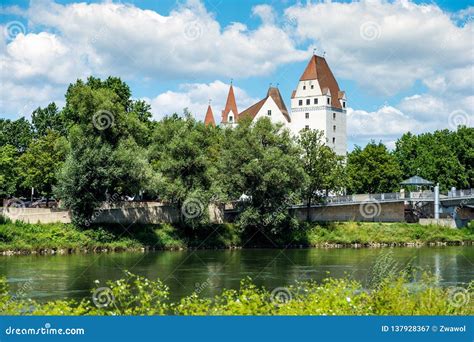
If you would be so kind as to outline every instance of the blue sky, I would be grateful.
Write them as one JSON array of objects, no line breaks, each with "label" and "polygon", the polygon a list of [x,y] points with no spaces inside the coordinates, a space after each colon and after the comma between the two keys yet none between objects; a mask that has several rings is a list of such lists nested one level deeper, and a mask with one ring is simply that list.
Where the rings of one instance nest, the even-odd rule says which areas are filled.
[{"label": "blue sky", "polygon": [[30,115],[32,109],[56,100],[61,105],[68,83],[91,74],[100,77],[111,75],[122,77],[131,87],[134,97],[145,99],[151,103],[156,119],[188,106],[197,118],[203,118],[209,97],[218,122],[230,78],[234,81],[239,111],[263,98],[270,83],[278,84],[288,106],[291,93],[315,47],[318,54],[324,53],[341,89],[346,91],[348,102],[348,130],[350,146],[364,144],[371,139],[381,140],[391,146],[400,135],[409,130],[416,133],[446,128],[454,129],[457,124],[473,125],[474,90],[473,81],[474,40],[473,21],[474,9],[470,1],[352,1],[235,1],[223,0],[87,2],[41,0],[27,1],[3,0],[0,15],[3,35],[0,47],[0,58],[2,66],[0,108],[1,116],[12,119]]}]

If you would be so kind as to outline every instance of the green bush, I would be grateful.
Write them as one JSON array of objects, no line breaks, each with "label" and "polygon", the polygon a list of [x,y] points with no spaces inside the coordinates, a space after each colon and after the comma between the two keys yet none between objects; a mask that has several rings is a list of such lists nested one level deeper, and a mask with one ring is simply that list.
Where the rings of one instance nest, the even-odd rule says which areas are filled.
[{"label": "green bush", "polygon": [[202,298],[196,292],[175,303],[169,302],[169,288],[159,280],[154,281],[126,272],[125,278],[102,285],[97,282],[97,288],[93,290],[90,297],[81,301],[54,301],[46,303],[39,303],[30,300],[16,299],[9,294],[5,279],[0,279],[0,306],[2,315],[190,315],[474,315],[473,299],[467,294],[474,289],[474,281],[467,289],[457,288],[462,295],[453,296],[452,289],[439,287],[433,277],[426,274],[416,283],[410,282],[404,273],[382,279],[375,288],[364,288],[360,282],[346,278],[338,279],[328,278],[320,283],[309,281],[296,283],[286,288],[277,288],[272,291],[257,286],[249,279],[243,279],[239,289],[224,290],[213,298]]}]

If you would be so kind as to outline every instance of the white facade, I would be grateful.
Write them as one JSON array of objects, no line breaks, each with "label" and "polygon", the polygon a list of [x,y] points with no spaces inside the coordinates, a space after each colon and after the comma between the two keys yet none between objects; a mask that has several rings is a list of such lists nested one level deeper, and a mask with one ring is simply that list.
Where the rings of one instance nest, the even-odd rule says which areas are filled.
[{"label": "white facade", "polygon": [[[323,131],[328,146],[332,148],[338,155],[345,155],[347,150],[347,125],[346,110],[347,106],[345,94],[340,91],[335,80],[329,70],[333,82],[328,82],[337,93],[333,95],[328,87],[321,88],[321,84],[317,77],[310,79],[302,79],[309,78],[312,72],[306,71],[296,88],[291,99],[291,122],[289,126],[292,133],[296,136],[302,129],[315,129]],[[339,106],[335,108],[333,96],[337,98]],[[319,68],[328,67],[326,64]],[[327,74],[325,77],[330,78]],[[314,68],[316,68],[316,61]],[[329,71],[323,70],[327,73]]]},{"label": "white facade", "polygon": [[[330,96],[316,93],[316,84],[311,91],[302,90],[303,84],[311,84],[307,81],[300,81],[294,97],[291,100],[291,122],[289,127],[293,134],[297,135],[302,129],[317,129],[323,131],[326,138],[327,145],[331,147],[339,155],[345,155],[347,150],[347,135],[346,110],[337,108],[331,106],[331,100]],[[345,99],[340,102],[345,102]]]},{"label": "white facade", "polygon": [[283,124],[286,126],[290,125],[280,109],[275,102],[271,96],[266,98],[264,103],[253,119],[256,121],[263,117],[266,117],[270,119],[272,123],[277,124]]},{"label": "white facade", "polygon": [[265,98],[238,114],[232,84],[230,88],[225,108],[222,112],[222,118],[221,125],[235,127],[238,123],[238,119],[243,116],[249,116],[255,121],[263,117],[267,117],[274,123],[281,123],[292,132],[295,136],[305,129],[318,130],[322,131],[326,140],[326,144],[334,150],[336,154],[345,156],[347,151],[347,125],[346,110],[347,106],[345,94],[339,87],[324,57],[313,55],[310,60],[299,81],[295,90],[292,95],[290,106],[291,110],[289,114],[282,97],[277,87],[270,87]]}]

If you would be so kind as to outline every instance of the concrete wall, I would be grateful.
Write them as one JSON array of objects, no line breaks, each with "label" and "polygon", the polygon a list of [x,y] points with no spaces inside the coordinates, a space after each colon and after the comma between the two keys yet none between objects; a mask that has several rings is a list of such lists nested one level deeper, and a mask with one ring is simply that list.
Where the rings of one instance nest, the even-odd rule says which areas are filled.
[{"label": "concrete wall", "polygon": [[[123,203],[115,203],[113,207],[106,205],[96,211],[90,220],[90,224],[97,223],[115,223],[129,225],[134,223],[145,224],[174,223],[179,221],[181,213],[178,209],[156,202],[125,202]],[[23,208],[5,207],[0,209],[0,214],[14,221],[17,220],[29,223],[71,223],[70,211],[62,209],[40,208]],[[211,204],[208,208],[210,220],[215,223],[222,223],[224,219],[223,208]]]},{"label": "concrete wall", "polygon": [[56,222],[65,223],[71,223],[71,217],[69,211],[60,209],[38,208],[17,208],[9,207],[7,208],[0,208],[0,213],[1,215],[10,219],[13,221],[19,220],[28,223],[58,223]]},{"label": "concrete wall", "polygon": [[[310,210],[310,217],[311,221],[354,221],[377,222],[404,222],[405,218],[404,211],[405,207],[403,202],[387,202],[383,203],[369,202],[364,203],[347,205],[339,205],[320,207],[312,207]],[[290,209],[299,220],[306,220],[307,216],[307,209],[305,208]]]}]

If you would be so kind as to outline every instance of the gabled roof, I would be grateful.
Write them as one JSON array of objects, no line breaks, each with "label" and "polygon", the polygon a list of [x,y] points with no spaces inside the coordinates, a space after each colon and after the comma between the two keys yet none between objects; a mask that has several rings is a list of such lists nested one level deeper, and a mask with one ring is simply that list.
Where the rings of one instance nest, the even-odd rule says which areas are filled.
[{"label": "gabled roof", "polygon": [[278,88],[274,87],[270,87],[265,98],[261,100],[255,104],[251,106],[239,114],[239,116],[250,116],[253,120],[257,114],[260,110],[269,97],[271,97],[286,119],[289,123],[291,120],[287,110],[286,106],[280,93]]},{"label": "gabled roof", "polygon": [[300,78],[300,81],[317,80],[319,83],[321,89],[328,88],[330,92],[331,96],[331,106],[342,109],[341,103],[339,101],[338,97],[340,90],[336,80],[326,61],[324,57],[313,55],[310,60],[305,70]]},{"label": "gabled roof", "polygon": [[420,186],[427,185],[425,186],[431,185],[435,184],[434,183],[423,178],[419,176],[414,176],[407,179],[405,180],[400,183],[402,185],[415,185]]},{"label": "gabled roof", "polygon": [[223,123],[227,123],[228,119],[228,115],[231,111],[233,112],[235,116],[234,121],[236,122],[238,118],[238,112],[234,93],[233,86],[231,83],[229,90],[225,107],[223,111],[222,112],[222,121]]},{"label": "gabled roof", "polygon": [[267,99],[270,95],[280,110],[287,120],[289,122],[291,121],[286,106],[279,90],[277,87],[270,87],[267,93]]},{"label": "gabled roof", "polygon": [[266,97],[243,111],[238,115],[241,117],[248,116],[253,119],[257,114],[263,105],[266,101],[268,97]]},{"label": "gabled roof", "polygon": [[204,122],[205,126],[209,126],[210,125],[214,127],[216,126],[212,110],[210,105],[209,105],[206,113]]}]

